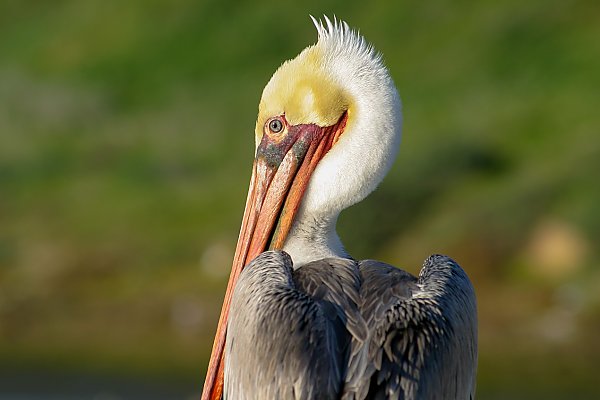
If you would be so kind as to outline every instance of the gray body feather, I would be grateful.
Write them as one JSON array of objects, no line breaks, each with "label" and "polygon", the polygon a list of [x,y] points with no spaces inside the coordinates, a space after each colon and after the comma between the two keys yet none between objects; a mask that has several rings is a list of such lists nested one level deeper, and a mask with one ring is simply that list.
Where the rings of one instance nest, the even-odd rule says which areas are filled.
[{"label": "gray body feather", "polygon": [[247,266],[236,285],[229,318],[226,345],[224,395],[225,399],[462,399],[474,398],[477,357],[477,316],[474,290],[464,271],[449,257],[434,255],[426,260],[418,278],[387,264],[371,260],[358,261],[336,258],[314,261],[294,270],[289,255],[280,251],[270,251],[262,254]]}]

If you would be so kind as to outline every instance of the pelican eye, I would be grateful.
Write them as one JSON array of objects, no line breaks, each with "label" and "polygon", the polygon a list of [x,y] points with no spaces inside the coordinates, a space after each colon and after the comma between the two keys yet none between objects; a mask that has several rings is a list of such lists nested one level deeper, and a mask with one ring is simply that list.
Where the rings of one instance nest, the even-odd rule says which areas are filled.
[{"label": "pelican eye", "polygon": [[283,129],[284,125],[282,121],[278,118],[274,118],[276,119],[272,119],[268,124],[268,127],[271,132],[274,133],[280,133]]}]

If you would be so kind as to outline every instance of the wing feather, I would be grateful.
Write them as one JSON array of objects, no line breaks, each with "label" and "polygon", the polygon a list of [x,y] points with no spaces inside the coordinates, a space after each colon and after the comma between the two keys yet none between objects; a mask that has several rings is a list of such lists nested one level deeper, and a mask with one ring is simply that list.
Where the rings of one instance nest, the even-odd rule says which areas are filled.
[{"label": "wing feather", "polygon": [[232,398],[348,399],[468,399],[474,396],[477,355],[477,337],[475,296],[472,286],[463,270],[449,257],[434,255],[426,260],[419,276],[415,277],[388,264],[370,260],[360,261],[333,258],[315,261],[293,270],[291,260],[285,252],[276,251],[262,253],[244,270],[235,289],[227,335],[225,383],[226,394]]},{"label": "wing feather", "polygon": [[[304,281],[309,288],[308,293],[299,288],[295,280],[290,257],[285,252],[269,251],[261,254],[244,269],[234,291],[226,341],[225,380],[225,399],[336,399],[343,383],[342,367],[345,363],[344,355],[339,351],[347,340],[339,321],[341,313],[337,305],[324,299],[335,296],[333,284],[327,280],[321,285],[308,281]],[[311,290],[318,294],[314,299],[310,294]]]},{"label": "wing feather", "polygon": [[477,355],[477,337],[475,296],[473,288],[465,273],[453,260],[444,256],[434,255],[427,259],[418,278],[384,263],[368,260],[358,263],[362,280],[359,309],[369,328],[369,336],[367,342],[353,341],[343,399],[468,399],[474,396]]}]

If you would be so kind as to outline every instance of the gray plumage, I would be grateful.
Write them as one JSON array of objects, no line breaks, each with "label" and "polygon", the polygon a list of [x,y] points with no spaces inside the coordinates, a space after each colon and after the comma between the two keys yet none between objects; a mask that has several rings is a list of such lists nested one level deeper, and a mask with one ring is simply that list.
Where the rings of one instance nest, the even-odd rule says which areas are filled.
[{"label": "gray plumage", "polygon": [[281,251],[269,251],[263,253],[247,266],[236,286],[232,302],[226,342],[224,397],[230,399],[468,399],[474,398],[477,357],[477,316],[474,290],[464,271],[450,258],[438,255],[431,256],[426,260],[418,278],[392,266],[377,261],[334,258],[313,261],[294,270],[290,256]]}]

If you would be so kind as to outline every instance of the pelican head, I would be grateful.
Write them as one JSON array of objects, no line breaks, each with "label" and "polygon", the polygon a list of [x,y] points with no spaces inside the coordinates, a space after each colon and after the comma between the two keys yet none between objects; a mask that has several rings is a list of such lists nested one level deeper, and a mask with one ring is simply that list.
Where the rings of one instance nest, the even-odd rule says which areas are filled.
[{"label": "pelican head", "polygon": [[255,131],[256,144],[253,171],[241,229],[214,347],[206,383],[212,387],[211,374],[218,375],[215,365],[222,361],[225,326],[233,287],[243,267],[259,254],[268,249],[282,249],[290,254],[296,268],[312,260],[333,256],[342,257],[347,256],[335,231],[335,224],[341,211],[365,198],[381,181],[393,163],[399,147],[402,121],[399,95],[381,57],[366,40],[344,22],[326,18],[324,23],[311,17],[318,31],[318,42],[303,50],[297,57],[282,64],[269,81],[262,94]]},{"label": "pelican head", "polygon": [[[286,194],[280,191],[278,195],[301,195],[301,198],[289,198],[287,206],[279,216],[281,230],[276,231],[270,243],[270,248],[282,248],[291,255],[296,268],[312,260],[330,256],[346,256],[335,230],[336,219],[342,210],[362,200],[378,185],[393,163],[399,147],[402,121],[399,96],[392,80],[378,53],[357,33],[344,22],[325,20],[325,25],[312,18],[318,32],[318,42],[302,51],[297,57],[284,63],[274,74],[263,91],[255,130],[257,162],[266,154],[273,155],[274,144],[287,141],[295,143],[296,147],[279,146],[278,160],[286,167],[285,150],[297,153],[298,148],[323,147],[322,151],[311,157],[310,162],[313,168],[309,176],[297,175]],[[273,183],[254,181],[255,185],[267,186]],[[263,226],[257,226],[260,231],[271,231]],[[297,184],[305,186],[294,189]]]}]

